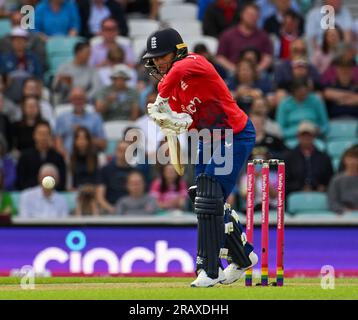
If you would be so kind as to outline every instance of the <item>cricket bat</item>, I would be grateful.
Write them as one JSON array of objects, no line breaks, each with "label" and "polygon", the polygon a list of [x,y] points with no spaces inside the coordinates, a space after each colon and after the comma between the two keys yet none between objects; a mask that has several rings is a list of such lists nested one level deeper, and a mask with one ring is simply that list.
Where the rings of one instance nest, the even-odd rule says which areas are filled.
[{"label": "cricket bat", "polygon": [[179,139],[175,133],[171,134],[171,133],[166,135],[167,141],[168,142],[169,152],[171,163],[174,167],[176,171],[180,176],[184,176],[184,167],[181,163],[180,160],[181,151]]}]

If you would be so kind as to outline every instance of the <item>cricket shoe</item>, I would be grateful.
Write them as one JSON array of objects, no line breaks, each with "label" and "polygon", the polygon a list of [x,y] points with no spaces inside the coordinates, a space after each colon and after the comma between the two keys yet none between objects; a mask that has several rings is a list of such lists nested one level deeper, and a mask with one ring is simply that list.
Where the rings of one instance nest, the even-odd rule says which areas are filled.
[{"label": "cricket shoe", "polygon": [[257,264],[258,260],[258,256],[253,251],[249,254],[249,258],[251,262],[251,265],[245,268],[240,268],[236,263],[232,263],[227,266],[223,272],[225,276],[225,279],[220,283],[225,284],[229,284],[233,283],[238,280],[242,277],[246,270],[252,267]]},{"label": "cricket shoe", "polygon": [[216,284],[221,282],[225,280],[225,276],[223,270],[220,268],[219,267],[218,277],[214,279],[210,278],[207,274],[205,270],[201,269],[196,280],[195,280],[191,283],[191,287],[212,287]]}]

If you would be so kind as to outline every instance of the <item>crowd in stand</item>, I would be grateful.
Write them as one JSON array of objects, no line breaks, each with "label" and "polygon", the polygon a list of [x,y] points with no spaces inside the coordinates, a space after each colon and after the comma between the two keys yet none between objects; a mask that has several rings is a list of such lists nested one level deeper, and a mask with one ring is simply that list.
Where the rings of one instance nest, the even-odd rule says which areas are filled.
[{"label": "crowd in stand", "polygon": [[[126,37],[130,35],[128,20],[132,17],[156,20],[162,2],[158,0],[60,0],[0,1],[0,19],[11,19],[11,32],[0,39],[0,181],[1,187],[0,214],[16,214],[23,217],[58,217],[90,215],[151,215],[172,210],[191,210],[186,190],[192,184],[193,166],[188,166],[186,175],[180,178],[171,165],[152,165],[148,159],[155,158],[163,143],[163,135],[146,114],[146,105],[156,98],[156,81],[146,74],[142,61],[138,61],[130,41],[118,42],[118,36]],[[321,13],[313,1],[279,0],[198,0],[199,16],[204,34],[218,39],[218,52],[210,52],[204,43],[197,44],[193,51],[206,57],[215,67],[227,84],[239,106],[251,117],[257,132],[257,142],[251,158],[280,158],[285,160],[287,171],[286,192],[307,191],[327,192],[331,210],[340,213],[358,209],[358,143],[354,144],[344,152],[340,165],[335,168],[329,154],[316,144],[327,140],[331,120],[348,119],[358,122],[358,83],[357,48],[358,38],[350,12],[341,0],[326,0],[322,2],[335,8],[335,27],[324,30],[320,25]],[[124,139],[118,140],[110,154],[105,128],[107,121],[132,121],[131,129],[140,129],[147,144],[142,162],[130,161],[124,156],[132,143]],[[46,44],[53,37],[58,35],[80,39],[73,47],[73,58],[60,65],[54,74],[48,76],[49,69]],[[22,18],[20,7],[28,3],[35,7],[35,30],[27,30],[19,26]],[[246,193],[244,172],[228,201],[240,206]],[[56,190],[48,190],[41,187],[41,180],[48,174],[56,179]],[[77,192],[76,205],[72,213],[64,197],[67,192]],[[271,180],[271,207],[275,206],[275,188],[277,183],[274,173]],[[10,192],[21,192],[18,206],[14,204]],[[182,149],[190,149],[184,141]],[[257,189],[261,182],[258,174]],[[256,206],[261,203],[258,195]]]}]

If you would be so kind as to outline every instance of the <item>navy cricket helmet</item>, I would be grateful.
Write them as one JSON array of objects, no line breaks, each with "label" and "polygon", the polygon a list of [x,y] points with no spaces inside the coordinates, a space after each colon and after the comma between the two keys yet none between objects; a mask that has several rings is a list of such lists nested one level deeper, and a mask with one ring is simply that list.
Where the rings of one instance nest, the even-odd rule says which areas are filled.
[{"label": "navy cricket helmet", "polygon": [[148,37],[147,42],[147,50],[142,59],[150,59],[156,57],[160,57],[172,52],[180,52],[184,50],[187,55],[187,45],[183,41],[182,37],[180,35],[175,29],[171,28],[168,28],[160,30],[154,32]]},{"label": "navy cricket helmet", "polygon": [[147,61],[145,64],[146,69],[149,70],[149,74],[158,80],[163,76],[156,67],[153,61],[153,58],[160,57],[172,52],[175,53],[175,57],[173,58],[172,63],[182,59],[188,55],[188,50],[187,46],[180,35],[175,29],[171,28],[168,28],[160,30],[154,32],[148,37],[147,42],[147,49],[145,54],[142,59]]}]

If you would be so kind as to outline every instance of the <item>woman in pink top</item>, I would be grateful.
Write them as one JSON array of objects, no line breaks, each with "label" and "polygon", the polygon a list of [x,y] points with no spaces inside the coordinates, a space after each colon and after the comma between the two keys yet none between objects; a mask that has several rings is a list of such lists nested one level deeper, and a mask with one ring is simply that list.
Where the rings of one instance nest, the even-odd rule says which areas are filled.
[{"label": "woman in pink top", "polygon": [[169,164],[160,167],[160,174],[159,178],[155,179],[152,183],[150,190],[150,194],[156,199],[160,208],[166,210],[180,209],[183,210],[185,206],[186,202],[187,194],[187,185],[183,178],[179,176],[176,172],[174,168],[171,164]]},{"label": "woman in pink top", "polygon": [[343,40],[343,32],[337,25],[334,29],[327,29],[324,34],[322,45],[320,48],[318,48],[312,53],[311,62],[317,69],[320,74],[323,74],[331,64],[333,60],[336,51],[339,45]]}]

